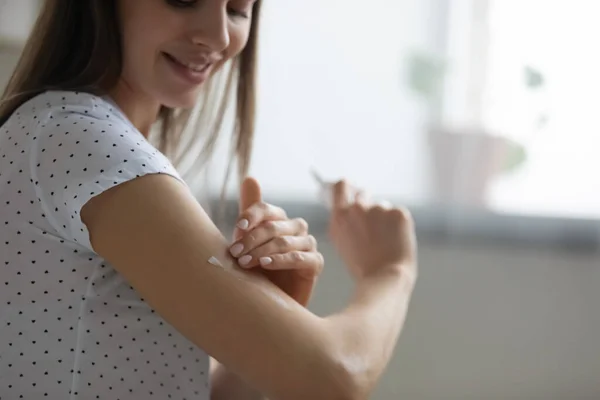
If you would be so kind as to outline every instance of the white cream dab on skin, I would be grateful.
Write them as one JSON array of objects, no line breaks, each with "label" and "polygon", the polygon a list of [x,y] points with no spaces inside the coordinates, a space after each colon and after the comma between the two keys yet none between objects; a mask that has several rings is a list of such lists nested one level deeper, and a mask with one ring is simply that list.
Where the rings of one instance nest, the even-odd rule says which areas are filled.
[{"label": "white cream dab on skin", "polygon": [[208,263],[213,264],[211,265],[217,266],[223,268],[223,267],[222,263],[216,258],[217,257],[211,256],[208,261]]}]

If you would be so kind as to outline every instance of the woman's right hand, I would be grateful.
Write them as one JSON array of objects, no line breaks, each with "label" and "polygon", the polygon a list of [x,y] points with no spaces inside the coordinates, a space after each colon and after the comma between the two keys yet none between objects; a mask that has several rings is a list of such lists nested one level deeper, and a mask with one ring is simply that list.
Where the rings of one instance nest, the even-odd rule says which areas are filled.
[{"label": "woman's right hand", "polygon": [[413,220],[409,212],[403,209],[371,204],[364,193],[353,188],[345,181],[339,181],[333,187],[332,217],[330,224],[330,237],[341,257],[348,267],[355,280],[362,280],[370,277],[384,275],[390,273],[399,273],[414,283],[417,276],[417,266],[416,243]]}]

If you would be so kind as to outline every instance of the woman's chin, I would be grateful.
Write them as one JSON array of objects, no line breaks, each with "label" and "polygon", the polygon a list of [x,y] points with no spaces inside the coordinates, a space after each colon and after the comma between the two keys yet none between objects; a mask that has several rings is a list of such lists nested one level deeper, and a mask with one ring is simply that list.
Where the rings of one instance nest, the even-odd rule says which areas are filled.
[{"label": "woman's chin", "polygon": [[192,91],[175,93],[166,93],[161,96],[161,104],[166,107],[171,108],[191,109],[197,104],[198,98],[200,94],[200,89]]}]

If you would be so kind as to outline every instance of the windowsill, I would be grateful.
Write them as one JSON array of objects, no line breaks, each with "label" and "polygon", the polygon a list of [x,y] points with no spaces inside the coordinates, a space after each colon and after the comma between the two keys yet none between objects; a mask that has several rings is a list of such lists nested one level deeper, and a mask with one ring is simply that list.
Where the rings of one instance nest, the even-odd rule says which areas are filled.
[{"label": "windowsill", "polygon": [[[584,253],[593,253],[600,250],[599,231],[600,221],[593,220],[500,214],[489,211],[438,206],[409,207],[415,220],[419,242],[438,242],[464,244],[490,244],[500,246],[550,247],[557,250]],[[327,233],[328,212],[323,206],[315,202],[285,200],[287,201],[272,202],[285,209],[290,217],[301,217],[307,220],[313,234],[321,235]],[[237,211],[237,201],[228,200],[226,204],[227,226],[233,226]],[[213,201],[213,210],[218,210],[219,201]]]}]

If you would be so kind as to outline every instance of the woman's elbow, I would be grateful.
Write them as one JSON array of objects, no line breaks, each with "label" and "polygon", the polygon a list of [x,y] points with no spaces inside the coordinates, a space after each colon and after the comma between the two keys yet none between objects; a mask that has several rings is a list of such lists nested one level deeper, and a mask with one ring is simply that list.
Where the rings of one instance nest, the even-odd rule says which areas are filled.
[{"label": "woman's elbow", "polygon": [[346,374],[337,378],[328,385],[323,386],[319,392],[319,400],[368,400],[369,396],[366,389],[359,381],[356,377],[349,373]]},{"label": "woman's elbow", "polygon": [[303,379],[305,392],[298,396],[298,399],[305,399],[310,398],[316,400],[368,400],[371,385],[368,385],[364,375],[358,369],[354,369],[346,363],[341,363],[339,359],[335,359],[331,358],[329,362],[322,364],[320,368],[314,368],[309,379]]}]

